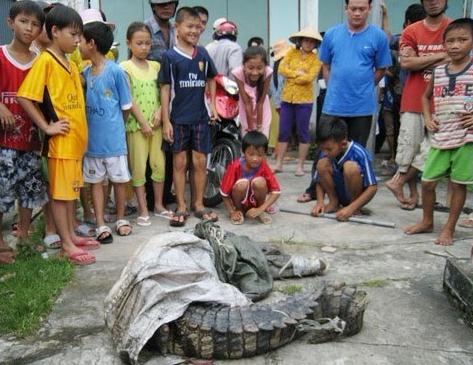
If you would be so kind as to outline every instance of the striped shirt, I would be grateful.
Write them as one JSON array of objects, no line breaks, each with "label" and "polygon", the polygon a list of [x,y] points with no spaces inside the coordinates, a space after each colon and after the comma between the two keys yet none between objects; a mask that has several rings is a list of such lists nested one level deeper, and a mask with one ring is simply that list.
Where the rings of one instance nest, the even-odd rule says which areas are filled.
[{"label": "striped shirt", "polygon": [[450,149],[460,147],[467,143],[473,142],[473,130],[464,128],[461,119],[465,112],[473,113],[473,66],[471,62],[460,72],[453,74],[448,71],[448,65],[437,66],[434,71],[434,85],[433,90],[434,112],[435,118],[439,124],[439,130],[433,134],[432,141],[432,146],[439,149]]},{"label": "striped shirt", "polygon": [[[365,188],[372,185],[377,185],[377,182],[375,174],[372,163],[372,158],[368,151],[361,145],[351,140],[347,149],[343,155],[338,159],[332,159],[331,162],[334,175],[335,174],[343,175],[343,166],[345,162],[352,161],[356,162],[359,165],[361,174],[363,179],[363,187]],[[320,178],[317,170],[314,175],[314,181],[319,182]],[[319,158],[327,157],[323,151]]]}]

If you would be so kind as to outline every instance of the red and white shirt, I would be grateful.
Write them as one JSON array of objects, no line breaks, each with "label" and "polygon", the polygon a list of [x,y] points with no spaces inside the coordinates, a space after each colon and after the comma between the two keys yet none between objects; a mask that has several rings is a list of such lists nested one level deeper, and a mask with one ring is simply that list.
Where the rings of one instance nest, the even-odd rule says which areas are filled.
[{"label": "red and white shirt", "polygon": [[246,163],[243,157],[234,160],[227,168],[221,183],[220,193],[225,197],[231,195],[234,186],[236,182],[242,179],[252,180],[257,177],[262,177],[265,179],[269,193],[280,193],[280,186],[276,178],[265,160],[263,160],[260,166],[247,172],[245,168]]},{"label": "red and white shirt", "polygon": [[470,62],[463,71],[453,74],[448,71],[448,65],[442,65],[435,68],[434,73],[433,98],[435,119],[439,122],[439,128],[432,136],[432,146],[439,149],[451,149],[460,147],[467,143],[473,143],[473,130],[464,127],[461,119],[466,113],[473,113],[473,64]]},{"label": "red and white shirt", "polygon": [[17,92],[30,69],[31,69],[34,60],[26,64],[22,64],[15,60],[8,50],[6,45],[0,47],[0,102],[6,106],[12,113],[15,119],[15,125],[13,130],[4,130],[0,124],[0,147],[5,148],[23,151],[40,151],[41,145],[38,130],[27,114],[19,104],[16,99]]}]

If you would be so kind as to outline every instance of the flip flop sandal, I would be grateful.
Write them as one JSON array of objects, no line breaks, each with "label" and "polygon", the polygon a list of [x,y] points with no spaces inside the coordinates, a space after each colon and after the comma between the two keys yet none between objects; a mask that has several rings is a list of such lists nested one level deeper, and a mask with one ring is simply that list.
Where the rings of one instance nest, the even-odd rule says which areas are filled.
[{"label": "flip flop sandal", "polygon": [[187,212],[180,211],[176,211],[174,215],[170,220],[170,226],[175,227],[181,227],[185,226],[187,218],[188,217]]},{"label": "flip flop sandal", "polygon": [[304,193],[300,195],[299,195],[297,199],[297,202],[300,203],[305,203],[309,202],[313,200],[311,195],[308,193]]},{"label": "flip flop sandal", "polygon": [[139,216],[138,218],[137,216],[136,223],[137,225],[145,227],[146,226],[150,226],[151,224],[150,217],[148,216]]},{"label": "flip flop sandal", "polygon": [[272,223],[272,219],[270,215],[268,213],[264,212],[257,217],[257,218],[260,222],[266,225]]},{"label": "flip flop sandal", "polygon": [[0,247],[0,264],[13,264],[15,261],[15,257],[16,253],[15,252],[12,248],[8,247],[2,247],[4,246]]},{"label": "flip flop sandal", "polygon": [[94,250],[99,248],[100,246],[100,242],[91,237],[79,237],[79,239],[74,241],[73,242],[75,246],[82,248],[86,250]]},{"label": "flip flop sandal", "polygon": [[403,210],[411,211],[415,210],[418,206],[418,203],[404,203],[400,205],[400,208]]},{"label": "flip flop sandal", "polygon": [[18,233],[18,223],[12,223],[11,226],[11,235],[15,237],[17,237]]},{"label": "flip flop sandal", "polygon": [[82,266],[88,265],[92,264],[96,262],[96,260],[95,256],[85,251],[80,251],[70,254],[66,253],[65,251],[61,251],[58,255],[59,257],[67,260],[73,264],[75,265]]},{"label": "flip flop sandal", "polygon": [[279,207],[275,204],[274,204],[270,206],[266,209],[266,213],[271,214],[271,215],[275,214],[279,212]]},{"label": "flip flop sandal", "polygon": [[48,249],[60,249],[62,246],[62,244],[60,236],[57,234],[49,234],[44,237],[43,242],[44,246]]},{"label": "flip flop sandal", "polygon": [[[116,233],[120,236],[127,236],[131,234],[132,232],[132,226],[128,220],[124,219],[120,219],[116,221]],[[131,230],[127,233],[121,233],[120,229],[124,227],[129,227],[130,229]]]},{"label": "flip flop sandal", "polygon": [[[216,215],[212,217],[212,213],[216,214],[211,210],[207,209],[203,209],[201,210],[197,210],[194,212],[194,216],[199,219],[213,222],[217,222],[218,220],[218,216]],[[206,216],[211,217],[206,219],[205,219],[204,216]]]},{"label": "flip flop sandal", "polygon": [[88,225],[84,223],[82,223],[74,229],[74,230],[77,235],[83,237],[94,237],[95,235],[95,229]]},{"label": "flip flop sandal", "polygon": [[243,215],[242,215],[238,218],[240,219],[230,219],[232,224],[237,225],[242,225],[244,223],[244,219],[245,220]]},{"label": "flip flop sandal", "polygon": [[167,219],[171,219],[174,215],[174,213],[172,211],[168,210],[164,210],[160,212],[154,211],[154,216],[163,218]]},{"label": "flip flop sandal", "polygon": [[473,228],[473,218],[468,218],[466,219],[462,219],[464,220],[460,221],[458,225],[461,227],[466,228]]},{"label": "flip flop sandal", "polygon": [[111,231],[110,227],[104,225],[97,228],[97,241],[101,243],[102,244],[109,244],[113,242],[112,229]]}]

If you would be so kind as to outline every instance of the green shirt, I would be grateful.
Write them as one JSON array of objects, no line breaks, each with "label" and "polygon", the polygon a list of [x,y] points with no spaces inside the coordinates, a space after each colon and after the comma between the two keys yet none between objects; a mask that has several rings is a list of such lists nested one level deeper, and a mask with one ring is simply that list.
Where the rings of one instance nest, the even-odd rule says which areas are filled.
[{"label": "green shirt", "polygon": [[[160,67],[159,63],[155,61],[147,61],[148,65],[147,69],[139,68],[135,63],[130,60],[121,63],[120,65],[128,75],[130,80],[132,96],[134,101],[139,108],[151,127],[153,127],[153,117],[154,113],[160,106],[159,92],[157,80]],[[140,124],[131,112],[130,115],[126,122],[126,132],[135,132],[141,129]]]}]

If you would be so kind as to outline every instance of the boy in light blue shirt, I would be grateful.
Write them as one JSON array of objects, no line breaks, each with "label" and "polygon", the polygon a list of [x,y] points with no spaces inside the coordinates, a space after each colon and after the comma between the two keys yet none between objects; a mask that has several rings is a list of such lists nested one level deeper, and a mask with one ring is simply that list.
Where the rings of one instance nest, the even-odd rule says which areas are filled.
[{"label": "boy in light blue shirt", "polygon": [[102,243],[111,243],[113,239],[111,229],[105,225],[104,216],[104,199],[103,182],[106,178],[113,184],[114,188],[117,215],[116,228],[117,235],[128,236],[132,230],[130,222],[124,219],[126,198],[125,187],[131,178],[128,167],[125,125],[124,121],[132,106],[132,100],[131,93],[126,75],[120,67],[105,57],[113,42],[113,33],[109,26],[98,20],[84,25],[84,30],[79,48],[83,59],[91,60],[92,64],[82,72],[86,82],[86,105],[89,133],[88,147],[83,164],[84,181],[91,184],[93,202],[97,225],[97,240]]}]

